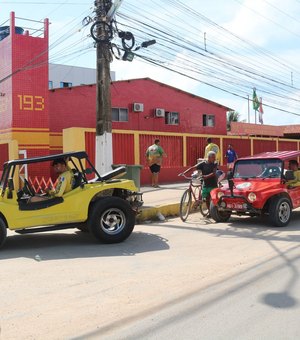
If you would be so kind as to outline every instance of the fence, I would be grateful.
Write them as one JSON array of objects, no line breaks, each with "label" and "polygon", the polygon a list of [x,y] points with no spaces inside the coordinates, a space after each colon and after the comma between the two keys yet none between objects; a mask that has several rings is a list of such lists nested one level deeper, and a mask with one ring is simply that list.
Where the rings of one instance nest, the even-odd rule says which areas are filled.
[{"label": "fence", "polygon": [[[185,168],[194,165],[198,159],[203,157],[206,144],[206,137],[212,137],[214,143],[219,145],[221,153],[221,167],[226,165],[224,156],[229,144],[232,144],[239,157],[243,157],[267,151],[299,150],[299,142],[294,140],[275,138],[265,138],[242,136],[215,136],[188,134],[156,132],[136,131],[113,130],[113,160],[114,164],[140,164],[144,166],[141,172],[141,183],[145,184],[149,183],[150,179],[149,171],[145,156],[146,149],[153,143],[156,138],[160,139],[160,143],[167,155],[164,160],[160,175],[160,182],[163,183],[179,181],[178,174]],[[84,147],[93,162],[95,159],[95,132],[90,129],[84,132]]]},{"label": "fence", "polygon": [[57,183],[57,181],[53,182],[51,178],[45,178],[43,175],[42,177],[34,176],[32,179],[30,175],[28,179],[29,181],[29,182],[36,193],[40,193],[45,192],[46,189],[55,187]]}]

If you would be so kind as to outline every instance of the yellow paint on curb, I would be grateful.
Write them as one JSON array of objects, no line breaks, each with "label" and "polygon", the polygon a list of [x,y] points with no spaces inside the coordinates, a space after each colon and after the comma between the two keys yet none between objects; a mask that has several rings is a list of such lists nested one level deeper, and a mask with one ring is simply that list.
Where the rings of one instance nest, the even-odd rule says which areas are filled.
[{"label": "yellow paint on curb", "polygon": [[142,208],[141,212],[137,217],[137,222],[142,222],[148,220],[156,220],[158,219],[157,214],[160,213],[165,217],[172,216],[178,216],[179,214],[179,203],[176,203],[172,204],[168,204],[159,206]]}]

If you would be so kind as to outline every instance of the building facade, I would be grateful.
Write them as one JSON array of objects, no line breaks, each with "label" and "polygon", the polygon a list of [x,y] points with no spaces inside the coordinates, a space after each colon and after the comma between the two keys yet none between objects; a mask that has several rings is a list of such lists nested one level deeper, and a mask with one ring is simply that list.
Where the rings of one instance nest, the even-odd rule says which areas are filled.
[{"label": "building facade", "polygon": [[[69,87],[94,84],[96,83],[96,69],[92,68],[73,66],[58,64],[49,63],[49,89]],[[111,70],[110,76],[112,81],[115,81],[115,72]]]},{"label": "building facade", "polygon": [[[229,108],[208,100],[191,94],[148,78],[130,80],[113,82],[111,86],[112,104],[112,123],[113,129],[119,129],[145,131],[195,133],[217,135],[226,134],[226,113]],[[90,128],[95,127],[96,115],[96,85],[88,85],[69,88],[63,88],[50,90],[49,95],[50,131],[62,132],[63,129],[71,127],[86,127]]]},{"label": "building facade", "polygon": [[[96,124],[96,84],[81,84],[91,82],[95,73],[88,74],[81,70],[72,77],[66,75],[76,68],[59,66],[55,77],[55,66],[48,65],[48,49],[49,23],[47,19],[43,22],[42,34],[35,36],[25,29],[16,26],[14,13],[11,13],[8,35],[1,35],[0,48],[0,162],[19,157],[30,157],[62,152],[65,145],[74,150],[83,145],[72,134],[67,133],[72,129],[85,129],[89,133],[80,135],[86,143],[83,147],[93,154],[94,142],[94,132]],[[216,141],[221,141],[218,136],[226,135],[226,113],[229,108],[217,103],[156,81],[149,78],[115,81],[111,83],[114,163],[140,164],[145,165],[144,153],[147,146],[153,143],[153,139],[159,136],[169,155],[164,169],[166,179],[173,180],[169,175],[171,167],[174,176],[178,169],[196,161],[197,157],[201,157],[204,150],[203,141],[207,135],[216,136]],[[28,168],[29,176],[51,175],[46,165],[38,171]],[[53,83],[53,88],[49,90],[49,68]],[[81,79],[80,72],[84,73],[91,78]],[[200,145],[194,137],[203,135]],[[69,84],[61,87],[60,82]],[[53,81],[59,81],[59,88],[55,88],[58,84]]]},{"label": "building facade", "polygon": [[47,18],[44,22],[41,36],[38,37],[30,35],[28,30],[21,30],[15,24],[15,14],[11,13],[10,20],[10,24],[7,30],[7,34],[3,36],[0,42],[0,135],[1,147],[0,162],[6,161],[7,157],[12,158],[18,158],[20,150],[29,157],[41,155],[49,153],[51,139],[49,127],[48,78],[48,28],[49,24]]}]

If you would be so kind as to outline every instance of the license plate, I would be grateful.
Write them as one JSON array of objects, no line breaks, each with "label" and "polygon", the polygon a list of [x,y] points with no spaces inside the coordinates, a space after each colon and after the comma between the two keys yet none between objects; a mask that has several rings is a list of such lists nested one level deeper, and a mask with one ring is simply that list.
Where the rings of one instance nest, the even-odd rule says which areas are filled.
[{"label": "license plate", "polygon": [[243,204],[239,203],[228,203],[227,206],[227,208],[232,209],[242,210],[244,209]]}]

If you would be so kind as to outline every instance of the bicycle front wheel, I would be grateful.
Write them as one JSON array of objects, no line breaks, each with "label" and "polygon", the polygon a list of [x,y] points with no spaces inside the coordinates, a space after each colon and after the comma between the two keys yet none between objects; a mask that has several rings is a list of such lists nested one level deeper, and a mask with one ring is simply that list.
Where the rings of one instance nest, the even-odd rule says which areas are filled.
[{"label": "bicycle front wheel", "polygon": [[190,189],[187,189],[183,194],[181,199],[179,212],[181,220],[184,222],[185,222],[189,214],[191,209],[192,197]]}]

